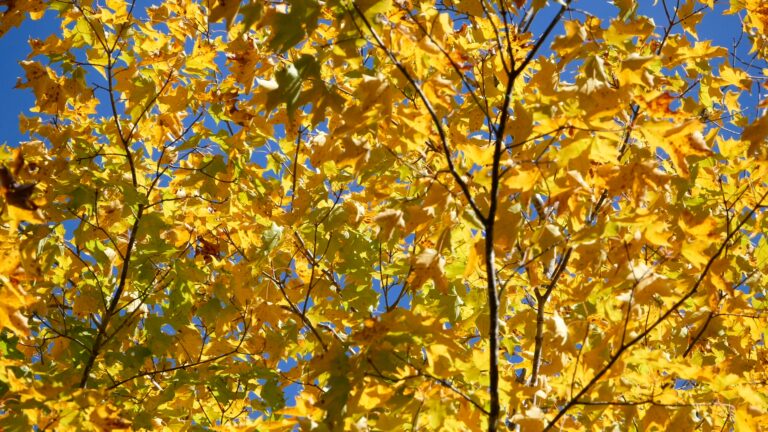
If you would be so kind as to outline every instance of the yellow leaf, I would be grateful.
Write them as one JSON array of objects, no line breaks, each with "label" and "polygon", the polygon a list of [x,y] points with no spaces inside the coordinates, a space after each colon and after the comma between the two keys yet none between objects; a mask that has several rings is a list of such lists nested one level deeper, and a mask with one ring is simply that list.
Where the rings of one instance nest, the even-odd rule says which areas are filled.
[{"label": "yellow leaf", "polygon": [[683,243],[681,250],[681,254],[698,268],[702,267],[710,260],[710,256],[704,252],[711,244],[709,241],[693,241]]},{"label": "yellow leaf", "polygon": [[176,336],[181,346],[180,348],[183,353],[182,357],[185,357],[190,360],[195,359],[199,355],[202,344],[202,341],[200,333],[194,325],[190,324],[179,329]]},{"label": "yellow leaf", "polygon": [[72,306],[72,311],[78,316],[82,317],[95,312],[99,310],[103,302],[98,293],[91,289],[87,291],[83,291],[76,297]]},{"label": "yellow leaf", "polygon": [[[317,407],[318,403],[313,396],[301,394],[296,399],[295,406],[285,408],[276,412],[280,414],[299,417],[307,417],[312,418],[322,416],[323,412],[320,408]],[[275,430],[286,430],[286,426],[290,426],[289,429],[295,425],[295,419],[292,419],[292,421],[274,429]]]},{"label": "yellow leaf", "polygon": [[543,430],[546,421],[546,417],[543,411],[538,406],[534,406],[527,410],[526,410],[524,414],[516,414],[511,417],[514,424],[520,426],[520,430],[531,431],[539,431]]},{"label": "yellow leaf", "polygon": [[193,238],[192,232],[184,226],[176,226],[171,230],[167,232],[163,235],[163,238],[175,247],[179,248],[188,244],[193,241],[192,236]]},{"label": "yellow leaf", "polygon": [[[606,30],[604,35],[606,43],[610,45],[624,46],[629,39],[636,37],[642,39],[648,37],[654,30],[656,26],[652,19],[646,17],[638,16],[626,21],[622,20],[613,20],[610,25]],[[619,0],[626,6],[616,5],[627,13],[631,13],[637,9],[637,0]]]},{"label": "yellow leaf", "polygon": [[650,243],[657,246],[663,246],[667,247],[671,246],[668,240],[671,234],[667,229],[669,225],[665,222],[657,220],[646,225],[643,234],[645,238]]},{"label": "yellow leaf", "polygon": [[429,280],[433,280],[437,288],[443,293],[447,288],[447,281],[445,278],[445,260],[436,249],[428,248],[416,256],[412,260],[412,272],[408,278],[414,289],[418,289]]},{"label": "yellow leaf", "polygon": [[214,45],[208,42],[198,41],[195,45],[192,54],[187,60],[185,65],[187,71],[196,73],[201,75],[208,70],[217,70],[217,67],[215,63],[215,59],[217,52]]},{"label": "yellow leaf", "polygon": [[746,144],[750,144],[744,140],[739,140],[731,138],[717,137],[716,142],[720,153],[723,157],[727,158],[731,158],[742,155],[747,149]]},{"label": "yellow leaf", "polygon": [[359,400],[360,407],[366,410],[370,410],[382,406],[392,397],[394,390],[392,386],[378,384],[374,385],[369,385],[365,386]]},{"label": "yellow leaf", "polygon": [[222,19],[226,19],[228,29],[231,26],[232,22],[240,7],[240,0],[216,0],[209,13],[209,21],[214,23]]},{"label": "yellow leaf", "polygon": [[592,161],[599,163],[610,163],[615,162],[618,156],[618,147],[616,142],[609,140],[596,138],[596,139],[591,140],[591,144],[589,152],[589,156]]},{"label": "yellow leaf", "polygon": [[762,395],[753,388],[747,386],[739,385],[735,385],[736,390],[739,395],[747,404],[752,405],[758,407],[763,407],[764,410],[768,409],[768,405],[764,399],[766,395]]},{"label": "yellow leaf", "polygon": [[102,404],[92,410],[90,417],[90,421],[95,427],[96,431],[114,431],[129,430],[131,424],[127,420],[120,417],[120,410],[109,404]]},{"label": "yellow leaf", "polygon": [[655,148],[660,148],[668,154],[673,165],[680,176],[687,177],[690,175],[686,158],[693,155],[705,155],[712,152],[703,140],[701,133],[703,126],[699,120],[690,120],[671,127],[668,122],[648,123],[641,129],[649,145]]},{"label": "yellow leaf", "polygon": [[621,69],[618,75],[620,85],[636,85],[645,86],[652,83],[648,78],[648,72],[646,66],[655,61],[654,56],[642,56],[636,53],[632,53],[625,59],[621,62]]},{"label": "yellow leaf", "polygon": [[0,275],[11,275],[16,271],[21,261],[21,256],[20,256],[18,240],[4,230],[0,230]]},{"label": "yellow leaf", "polygon": [[694,238],[708,237],[717,232],[718,222],[714,217],[707,217],[699,222],[695,221],[690,215],[683,215],[683,217],[679,219],[679,224],[683,231]]},{"label": "yellow leaf", "polygon": [[514,118],[509,122],[507,131],[513,136],[515,142],[522,142],[526,140],[530,137],[533,127],[534,120],[532,115],[528,109],[518,101],[516,99],[514,107]]},{"label": "yellow leaf", "polygon": [[486,141],[476,139],[472,139],[457,146],[464,154],[464,159],[467,163],[467,166],[478,165],[482,167],[489,166],[492,160],[493,151],[487,143]]},{"label": "yellow leaf", "polygon": [[216,356],[223,355],[227,353],[231,353],[234,347],[234,345],[229,341],[225,339],[216,339],[206,345],[204,349],[204,354],[211,357]]},{"label": "yellow leaf", "polygon": [[22,61],[21,64],[25,71],[27,82],[17,84],[17,88],[32,88],[34,92],[36,100],[36,104],[35,111],[48,114],[57,114],[63,111],[65,106],[66,98],[59,79],[54,72],[50,69],[37,62],[31,61]]},{"label": "yellow leaf", "polygon": [[736,411],[733,424],[734,432],[751,432],[759,430],[753,419],[753,417],[747,410],[746,406],[740,406]]},{"label": "yellow leaf", "polygon": [[512,192],[527,192],[533,189],[541,177],[541,174],[539,169],[535,167],[528,168],[514,167],[509,170],[504,176],[503,182]]},{"label": "yellow leaf", "polygon": [[729,286],[723,278],[716,272],[711,272],[708,274],[713,285],[719,290],[723,292],[727,292]]},{"label": "yellow leaf", "polygon": [[742,90],[749,90],[752,85],[752,81],[747,74],[747,73],[742,70],[736,69],[730,66],[726,63],[720,64],[720,78],[724,80],[727,85],[731,85],[737,87]]},{"label": "yellow leaf", "polygon": [[670,419],[670,411],[664,407],[655,405],[653,405],[648,408],[642,421],[642,430],[653,430],[655,427],[665,431]]},{"label": "yellow leaf", "polygon": [[684,30],[691,35],[694,39],[698,40],[698,36],[696,32],[696,25],[700,22],[703,17],[703,13],[696,12],[694,8],[698,6],[696,0],[687,0],[684,4],[676,8],[679,21]]},{"label": "yellow leaf", "polygon": [[554,331],[556,338],[560,340],[560,345],[565,345],[568,338],[568,328],[563,318],[556,311],[552,317],[552,321],[554,326]]},{"label": "yellow leaf", "polygon": [[0,285],[0,298],[2,298],[2,302],[0,302],[0,327],[4,327],[14,332],[19,335],[26,336],[29,334],[29,328],[26,323],[26,319],[21,313],[21,309],[33,302],[27,297],[27,293],[20,287],[17,286],[3,274],[0,274],[0,281],[3,285]]},{"label": "yellow leaf", "polygon": [[481,0],[464,0],[460,1],[456,1],[456,4],[459,10],[460,10],[474,16],[483,16],[484,13],[482,5]]},{"label": "yellow leaf", "polygon": [[8,205],[8,213],[10,222],[9,227],[9,231],[16,231],[20,223],[24,222],[33,223],[43,223],[44,221],[43,217],[38,209],[33,210],[21,208],[13,205]]},{"label": "yellow leaf", "polygon": [[231,288],[235,299],[239,304],[244,305],[253,299],[253,283],[250,277],[251,269],[246,267],[238,266],[232,271],[232,277]]},{"label": "yellow leaf", "polygon": [[471,242],[469,245],[469,250],[467,258],[467,262],[463,276],[464,278],[468,278],[473,275],[476,270],[478,269],[480,261],[479,256],[477,249],[478,243],[483,244],[482,240],[477,241],[479,242],[472,244]]},{"label": "yellow leaf", "polygon": [[742,134],[741,139],[750,143],[750,146],[748,151],[751,155],[759,151],[757,150],[762,147],[762,143],[768,135],[768,114],[744,128]]},{"label": "yellow leaf", "polygon": [[379,225],[379,234],[380,238],[387,240],[391,239],[396,229],[405,227],[405,222],[403,218],[404,215],[402,211],[393,209],[387,209],[374,217],[373,221]]},{"label": "yellow leaf", "polygon": [[427,348],[429,362],[429,366],[437,377],[447,376],[449,375],[453,366],[452,354],[448,346],[437,344],[430,344]]}]

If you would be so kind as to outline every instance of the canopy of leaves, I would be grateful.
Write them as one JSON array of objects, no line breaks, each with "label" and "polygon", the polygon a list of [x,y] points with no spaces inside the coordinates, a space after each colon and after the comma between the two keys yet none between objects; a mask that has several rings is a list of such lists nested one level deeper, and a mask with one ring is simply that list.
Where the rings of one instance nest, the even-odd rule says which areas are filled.
[{"label": "canopy of leaves", "polygon": [[[0,256],[0,430],[52,430],[292,430],[497,430],[755,430],[768,424],[768,351],[766,344],[768,121],[763,93],[768,76],[768,6],[760,0],[649,2],[618,0],[594,13],[591,1],[447,0],[160,1],[153,5],[114,0],[3,0],[0,36],[26,19],[54,15],[59,26],[43,39],[32,39],[17,87],[34,95],[34,108],[18,122],[29,141],[2,146]],[[733,29],[736,45],[722,48],[698,35],[697,27],[709,14],[738,14],[744,27]]]}]

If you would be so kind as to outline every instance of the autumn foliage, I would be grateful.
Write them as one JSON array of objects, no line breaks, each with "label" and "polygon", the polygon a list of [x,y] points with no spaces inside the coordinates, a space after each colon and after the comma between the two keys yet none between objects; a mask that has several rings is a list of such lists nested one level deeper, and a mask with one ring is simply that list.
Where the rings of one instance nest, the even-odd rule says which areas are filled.
[{"label": "autumn foliage", "polygon": [[[0,35],[43,15],[57,24],[44,38],[31,39],[17,87],[36,101],[18,117],[27,141],[0,147],[0,430],[54,430],[366,430],[758,430],[768,424],[767,263],[768,150],[765,84],[768,79],[768,6],[758,0],[613,1],[477,0],[458,1],[358,0],[238,1],[157,0],[155,4],[117,0],[6,0],[1,3]],[[743,26],[732,28],[734,45],[720,46],[698,33],[702,20],[718,15],[738,16]]]}]

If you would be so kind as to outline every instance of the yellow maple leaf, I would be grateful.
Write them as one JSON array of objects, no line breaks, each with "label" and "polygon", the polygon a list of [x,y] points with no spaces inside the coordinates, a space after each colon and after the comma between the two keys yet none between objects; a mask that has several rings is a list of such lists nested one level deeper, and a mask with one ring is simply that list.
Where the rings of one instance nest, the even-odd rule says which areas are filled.
[{"label": "yellow maple leaf", "polygon": [[404,215],[402,211],[393,209],[387,209],[374,217],[373,220],[379,227],[379,235],[381,239],[387,240],[391,239],[396,229],[405,227],[405,222],[403,218]]},{"label": "yellow maple leaf", "polygon": [[679,223],[680,227],[689,235],[695,238],[706,237],[711,235],[717,231],[718,221],[712,217],[707,217],[699,221],[695,220],[693,215],[688,214],[684,214],[682,218],[680,218]]},{"label": "yellow maple leaf", "polygon": [[441,344],[436,343],[434,344],[430,344],[427,348],[427,357],[429,360],[429,368],[438,376],[447,376],[450,372],[453,365],[453,356],[449,347]]},{"label": "yellow maple leaf", "polygon": [[437,288],[443,293],[447,288],[447,281],[445,277],[445,260],[436,249],[428,248],[413,258],[411,265],[413,270],[409,276],[409,280],[414,289],[418,289],[429,280],[433,280]]},{"label": "yellow maple leaf", "polygon": [[482,254],[478,252],[483,250],[482,247],[484,243],[482,240],[478,240],[477,242],[469,244],[469,251],[467,257],[467,261],[463,277],[468,278],[474,274],[474,272],[478,270],[480,263],[480,254]]},{"label": "yellow maple leaf", "polygon": [[181,346],[180,348],[184,353],[181,357],[186,357],[190,360],[194,359],[200,353],[200,349],[202,345],[202,341],[200,333],[194,325],[190,324],[180,328],[177,333],[177,338]]},{"label": "yellow maple leaf", "polygon": [[209,17],[209,22],[216,22],[226,18],[227,27],[231,26],[232,22],[240,7],[240,0],[216,0],[210,10]]},{"label": "yellow maple leaf", "polygon": [[693,241],[683,243],[681,250],[682,255],[698,268],[702,267],[710,260],[710,255],[704,251],[713,243],[705,240],[695,240]]},{"label": "yellow maple leaf", "polygon": [[697,120],[690,120],[671,126],[669,122],[647,123],[642,129],[643,134],[650,146],[654,148],[659,148],[668,154],[672,164],[681,176],[686,177],[690,175],[687,158],[689,156],[711,154],[711,151],[707,145],[701,133],[703,126],[701,122]]},{"label": "yellow maple leaf", "polygon": [[768,137],[768,115],[766,115],[744,128],[742,133],[741,140],[749,142],[750,146],[748,152],[751,154],[757,153],[759,149],[764,148],[762,144],[766,137]]},{"label": "yellow maple leaf", "polygon": [[91,412],[89,420],[94,426],[97,431],[114,431],[129,430],[131,425],[128,421],[120,416],[120,410],[109,404],[103,404],[94,408]]},{"label": "yellow maple leaf", "polygon": [[16,231],[20,223],[24,222],[33,223],[43,223],[44,219],[39,209],[31,210],[10,205],[8,206],[9,224],[9,230],[12,232]]},{"label": "yellow maple leaf", "polygon": [[374,384],[370,384],[365,386],[364,390],[360,393],[359,402],[360,406],[366,410],[370,410],[382,406],[395,394],[395,388],[389,385]]},{"label": "yellow maple leaf", "polygon": [[17,270],[21,260],[21,256],[19,250],[18,240],[8,233],[3,230],[0,233],[0,275],[11,275]]},{"label": "yellow maple leaf", "polygon": [[3,300],[0,303],[0,327],[4,327],[19,335],[24,336],[29,335],[29,328],[24,317],[20,310],[33,302],[33,301],[22,288],[15,285],[9,278],[4,275],[0,275],[0,282],[3,282],[0,286],[0,296]]},{"label": "yellow maple leaf", "polygon": [[656,221],[646,224],[643,232],[644,238],[654,245],[668,247],[672,245],[668,241],[671,234],[668,231],[668,224],[663,221],[656,220]]},{"label": "yellow maple leaf", "polygon": [[753,419],[753,416],[748,412],[746,407],[743,406],[737,409],[734,419],[733,427],[735,432],[751,432],[757,430],[759,430]]},{"label": "yellow maple leaf", "polygon": [[541,171],[536,167],[525,168],[515,167],[509,170],[504,176],[503,181],[505,186],[506,186],[512,191],[523,192],[527,192],[533,189],[541,177]]}]

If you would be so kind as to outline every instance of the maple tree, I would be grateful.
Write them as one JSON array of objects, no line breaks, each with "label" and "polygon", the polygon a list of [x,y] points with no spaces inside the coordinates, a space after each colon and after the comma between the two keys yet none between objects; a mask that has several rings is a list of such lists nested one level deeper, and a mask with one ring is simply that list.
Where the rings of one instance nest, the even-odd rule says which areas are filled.
[{"label": "maple tree", "polygon": [[[206,429],[301,430],[603,430],[756,430],[768,422],[767,282],[768,118],[760,91],[768,76],[768,7],[758,0],[656,2],[665,19],[655,22],[631,0],[614,0],[613,16],[588,11],[592,2],[501,0],[438,1],[298,0],[289,2],[169,0],[150,6],[119,0],[4,1],[0,36],[26,19],[53,13],[60,27],[44,39],[32,39],[18,87],[34,94],[35,106],[18,123],[31,140],[2,146],[0,254],[0,429],[10,430]],[[742,19],[733,47],[720,47],[697,35],[697,25],[717,8]]]}]

